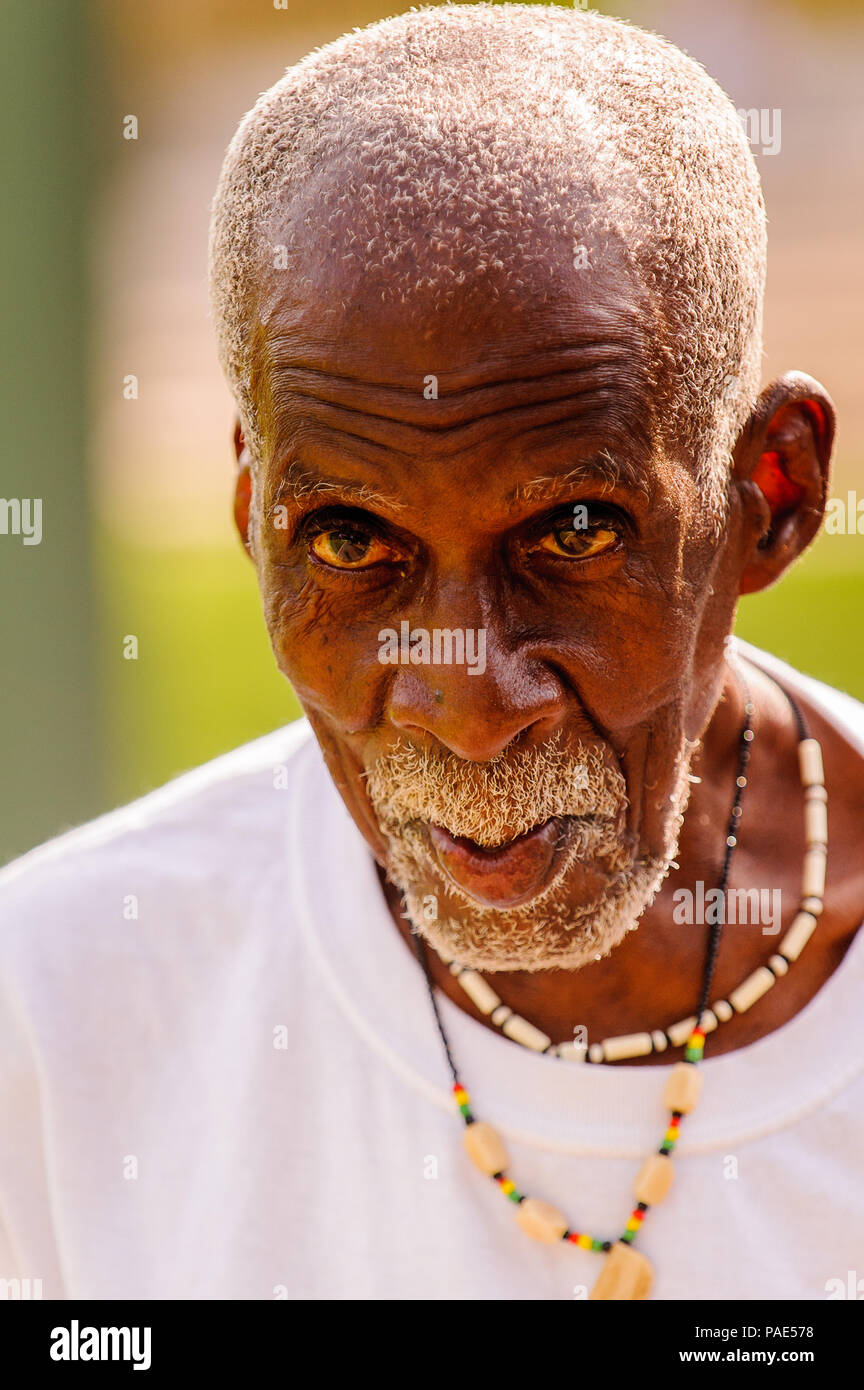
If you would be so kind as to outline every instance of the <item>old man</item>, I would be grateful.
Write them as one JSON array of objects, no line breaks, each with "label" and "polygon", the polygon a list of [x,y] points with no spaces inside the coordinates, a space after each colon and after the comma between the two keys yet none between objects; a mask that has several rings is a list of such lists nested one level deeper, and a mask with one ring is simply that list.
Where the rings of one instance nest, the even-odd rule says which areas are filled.
[{"label": "old man", "polygon": [[[864,780],[864,710],[853,701],[730,639],[738,597],[771,585],[815,536],[825,504],[835,412],[823,387],[799,372],[760,382],[765,216],[755,165],[735,110],[702,68],[662,40],[615,21],[557,7],[445,5],[391,19],[313,53],[260,98],[233,138],[212,209],[212,301],[222,360],[238,407],[235,519],[257,574],[274,654],[307,717],[20,861],[2,879],[2,1094],[0,1274],[40,1275],[52,1297],[479,1299],[824,1299],[860,1258],[864,1042],[858,1021],[864,974],[864,884],[855,830]],[[135,926],[122,922],[127,894],[141,903]]]}]

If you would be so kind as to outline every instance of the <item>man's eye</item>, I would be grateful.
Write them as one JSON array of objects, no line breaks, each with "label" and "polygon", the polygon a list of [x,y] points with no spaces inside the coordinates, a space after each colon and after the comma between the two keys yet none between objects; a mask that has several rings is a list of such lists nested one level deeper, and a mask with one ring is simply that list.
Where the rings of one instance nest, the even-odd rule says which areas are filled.
[{"label": "man's eye", "polygon": [[395,552],[375,536],[367,532],[350,527],[340,527],[320,532],[312,539],[310,550],[318,560],[332,567],[342,569],[356,569],[367,568],[382,562],[395,559]]},{"label": "man's eye", "polygon": [[556,556],[577,559],[593,557],[613,549],[620,539],[620,533],[612,528],[608,521],[590,522],[583,526],[577,519],[568,518],[557,524],[540,539],[537,548]]}]

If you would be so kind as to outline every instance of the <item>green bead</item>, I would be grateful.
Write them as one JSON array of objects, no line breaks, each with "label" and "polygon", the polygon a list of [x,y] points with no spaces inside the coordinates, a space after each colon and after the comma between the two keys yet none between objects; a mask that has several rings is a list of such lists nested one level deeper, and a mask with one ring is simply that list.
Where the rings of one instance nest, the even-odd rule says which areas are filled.
[{"label": "green bead", "polygon": [[509,1200],[517,1204],[521,1203],[523,1199],[521,1194],[516,1190],[514,1188],[514,1191],[507,1194]]},{"label": "green bead", "polygon": [[703,1056],[702,1049],[692,1048],[687,1048],[685,1051],[685,1061],[694,1063],[701,1061]]},{"label": "green bead", "polygon": [[632,1243],[635,1237],[636,1233],[635,1231],[625,1231],[619,1238],[622,1243]]},{"label": "green bead", "polygon": [[591,1247],[592,1251],[602,1251],[604,1243],[597,1239],[593,1239]]},{"label": "green bead", "polygon": [[458,1107],[463,1116],[467,1118],[471,1116],[471,1112],[469,1104],[462,1104]]},{"label": "green bead", "polygon": [[659,1151],[661,1154],[668,1155],[671,1151],[673,1147],[673,1144],[669,1142],[664,1142],[660,1147]]}]

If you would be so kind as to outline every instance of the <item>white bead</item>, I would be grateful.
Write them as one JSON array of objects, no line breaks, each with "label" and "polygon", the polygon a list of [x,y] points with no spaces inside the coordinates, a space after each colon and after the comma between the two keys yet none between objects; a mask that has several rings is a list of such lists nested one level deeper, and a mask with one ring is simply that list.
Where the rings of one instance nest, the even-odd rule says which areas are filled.
[{"label": "white bead", "polygon": [[827,803],[828,797],[826,788],[822,785],[813,785],[806,788],[804,792],[805,797],[805,801],[815,800],[823,803]]},{"label": "white bead", "polygon": [[551,1046],[551,1039],[539,1029],[517,1014],[511,1014],[502,1025],[502,1030],[504,1034],[520,1044],[541,1053]]},{"label": "white bead", "polygon": [[574,1043],[562,1043],[557,1049],[557,1055],[564,1060],[570,1062],[576,1062],[580,1063],[585,1061],[587,1050],[586,1046]]},{"label": "white bead", "polygon": [[810,913],[801,911],[797,914],[786,934],[779,944],[779,952],[788,960],[793,962],[797,960],[812,934],[817,924],[816,917]]},{"label": "white bead", "polygon": [[623,1035],[603,1040],[602,1045],[605,1061],[610,1062],[650,1054],[652,1050],[652,1042],[650,1033],[645,1032],[631,1035]]},{"label": "white bead", "polygon": [[452,959],[449,968],[450,972],[453,976],[458,978],[464,967],[458,962]]},{"label": "white bead", "polygon": [[494,1025],[500,1027],[512,1016],[512,1010],[507,1006],[503,1004],[495,1010],[490,1019]]},{"label": "white bead", "polygon": [[722,1023],[729,1021],[733,1015],[733,1009],[727,1000],[723,999],[713,1002],[712,1009],[718,1020]]},{"label": "white bead", "polygon": [[742,1013],[747,1010],[772,987],[775,982],[775,978],[772,972],[765,966],[761,966],[743,981],[729,996],[729,1000],[736,1012]]},{"label": "white bead", "polygon": [[821,898],[817,897],[805,897],[800,904],[800,910],[807,912],[814,916],[818,917],[823,912],[823,903]]},{"label": "white bead", "polygon": [[718,1025],[718,1020],[711,1009],[706,1009],[701,1016],[699,1023],[699,1027],[707,1034],[715,1030]]},{"label": "white bead", "polygon": [[802,897],[814,896],[822,898],[824,894],[826,874],[826,866],[827,856],[822,850],[810,847],[805,854],[803,863],[802,880]]},{"label": "white bead", "polygon": [[819,801],[810,801],[805,804],[805,833],[807,845],[826,844],[828,839],[827,806]]},{"label": "white bead", "polygon": [[798,744],[799,767],[803,786],[819,785],[824,783],[824,773],[821,749],[819,742],[809,737]]},{"label": "white bead", "polygon": [[668,1040],[665,1034],[662,1030],[656,1030],[651,1033],[654,1050],[659,1053],[664,1052],[668,1046]]},{"label": "white bead", "polygon": [[588,1051],[589,1062],[593,1063],[602,1063],[604,1059],[604,1050],[602,1044],[590,1044]]},{"label": "white bead", "polygon": [[687,1041],[690,1035],[697,1024],[697,1019],[695,1015],[671,1025],[666,1032],[672,1045],[676,1047],[683,1046]]},{"label": "white bead", "polygon": [[488,1015],[493,1013],[501,1003],[501,1000],[479,973],[473,970],[465,969],[458,977],[460,985],[481,1013]]},{"label": "white bead", "polygon": [[775,954],[770,957],[768,964],[775,974],[781,977],[787,973],[789,968],[787,960],[782,956]]}]

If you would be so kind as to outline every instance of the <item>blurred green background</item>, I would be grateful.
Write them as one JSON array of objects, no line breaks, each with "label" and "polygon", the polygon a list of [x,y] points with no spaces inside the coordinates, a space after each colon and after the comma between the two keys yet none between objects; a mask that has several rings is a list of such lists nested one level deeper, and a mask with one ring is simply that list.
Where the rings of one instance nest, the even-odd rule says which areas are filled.
[{"label": "blurred green background", "polygon": [[[5,68],[0,74],[8,198],[3,234],[5,447],[0,495],[44,498],[44,537],[39,547],[0,534],[0,645],[3,667],[1,862],[68,826],[142,793],[180,772],[296,716],[298,707],[270,657],[252,570],[231,530],[231,402],[219,372],[208,321],[205,268],[208,208],[225,148],[241,115],[290,62],[348,29],[407,7],[362,0],[287,0],[284,6],[243,0],[103,0],[1,0]],[[860,398],[862,290],[861,249],[864,22],[859,4],[651,2],[603,8],[665,34],[704,63],[738,105],[782,111],[781,154],[758,157],[770,217],[765,379],[788,367],[805,369],[824,381],[839,407],[840,425],[833,492],[864,491],[864,404]],[[779,587],[741,603],[738,632],[810,673],[864,698],[861,616],[864,593],[864,535],[823,536]],[[130,114],[138,120],[137,140],[123,139]],[[137,639],[137,660],[125,659],[129,636]]]}]

